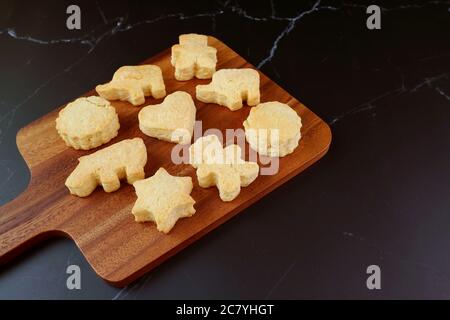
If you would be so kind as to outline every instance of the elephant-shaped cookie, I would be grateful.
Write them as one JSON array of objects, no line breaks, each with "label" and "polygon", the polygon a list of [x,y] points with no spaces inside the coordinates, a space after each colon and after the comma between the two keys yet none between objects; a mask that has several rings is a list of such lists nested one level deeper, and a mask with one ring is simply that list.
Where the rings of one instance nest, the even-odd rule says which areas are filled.
[{"label": "elephant-shaped cookie", "polygon": [[124,66],[120,68],[115,72],[112,80],[108,83],[96,86],[97,93],[102,97],[108,100],[118,100],[127,101],[136,106],[143,104],[145,101],[145,97],[152,96],[157,99],[162,98],[166,95],[166,92],[161,69],[155,65],[143,65],[139,66]]},{"label": "elephant-shaped cookie", "polygon": [[112,192],[120,189],[120,180],[126,178],[128,183],[131,184],[138,180],[144,179],[145,175],[144,171],[144,167],[147,161],[147,151],[144,143],[141,138],[134,138],[121,141],[87,156],[79,157],[79,163],[73,172],[70,174],[65,183],[71,194],[81,197],[85,197],[91,194],[99,184],[102,186],[105,192]]},{"label": "elephant-shaped cookie", "polygon": [[255,70],[248,68],[244,68],[240,69],[222,69],[214,73],[211,83],[207,85],[198,85],[196,88],[196,96],[198,100],[207,103],[215,103],[227,107],[233,111],[241,109],[243,105],[243,101],[246,101],[249,106],[254,106],[260,103],[260,80],[259,73]]}]

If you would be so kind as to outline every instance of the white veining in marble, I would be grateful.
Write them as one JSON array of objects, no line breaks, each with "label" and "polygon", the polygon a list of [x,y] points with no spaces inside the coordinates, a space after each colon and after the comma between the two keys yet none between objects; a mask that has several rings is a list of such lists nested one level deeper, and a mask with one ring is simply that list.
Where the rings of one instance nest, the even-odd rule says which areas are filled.
[{"label": "white veining in marble", "polygon": [[449,101],[450,101],[450,96],[444,92],[441,88],[437,87],[435,89],[438,93],[444,97]]},{"label": "white veining in marble", "polygon": [[281,285],[284,280],[288,275],[294,268],[297,262],[296,260],[289,265],[288,265],[284,271],[274,284],[268,291],[264,299],[266,300],[271,298],[272,295],[275,290]]},{"label": "white veining in marble", "polygon": [[27,35],[18,35],[14,28],[9,28],[0,32],[0,34],[6,34],[12,38],[18,40],[26,41],[42,45],[67,44],[72,44],[77,43],[91,47],[93,46],[92,42],[89,39],[91,32],[86,35],[80,37],[74,38],[52,39],[48,40],[40,39]]},{"label": "white veining in marble", "polygon": [[[332,126],[341,121],[346,117],[374,109],[378,106],[375,103],[385,98],[394,96],[405,93],[414,93],[419,89],[425,86],[429,88],[433,89],[433,84],[437,81],[448,77],[448,73],[444,73],[431,77],[427,77],[422,80],[411,88],[406,88],[404,83],[404,79],[402,76],[402,82],[401,86],[397,88],[383,93],[353,108],[349,109],[343,113],[334,117],[328,124]],[[443,91],[438,88],[434,88],[438,93],[444,96],[448,99],[449,98]]]},{"label": "white veining in marble", "polygon": [[[386,7],[380,6],[380,9],[385,12],[401,10],[410,9],[419,9],[424,8],[429,6],[444,5],[450,5],[450,1],[446,0],[448,1],[425,1],[424,0],[422,4],[412,4],[402,5],[390,7]],[[343,6],[348,7],[366,9],[368,5],[355,4],[351,3],[344,2]]]},{"label": "white veining in marble", "polygon": [[[211,12],[207,12],[190,15],[186,15],[183,13],[175,13],[165,14],[154,18],[136,22],[132,24],[124,25],[118,28],[113,27],[106,34],[113,32],[122,32],[130,30],[142,25],[152,24],[162,20],[174,18],[182,20],[206,17],[210,18],[212,23],[212,29],[215,30],[216,26],[216,17],[223,14],[227,10],[243,18],[255,21],[264,22],[274,20],[289,22],[287,25],[273,41],[268,54],[257,66],[260,68],[272,60],[278,48],[280,41],[294,29],[297,24],[303,17],[312,13],[324,10],[340,10],[336,7],[321,5],[321,0],[316,1],[309,10],[303,11],[292,17],[280,17],[276,15],[276,9],[273,0],[270,0],[271,15],[267,17],[261,17],[250,15],[241,7],[237,1],[226,1],[222,3],[223,9]],[[96,30],[93,30],[89,33],[81,37],[49,40],[40,39],[27,35],[17,35],[15,29],[7,28],[6,33],[13,38],[19,40],[23,40],[42,45],[63,44],[76,44],[87,45],[92,49],[103,38],[104,34],[97,38],[93,37]],[[389,8],[381,7],[382,10],[388,12],[403,9],[418,9],[433,5],[445,5],[450,4],[450,1],[432,1],[422,4],[401,5]],[[96,1],[96,6],[102,19],[105,24],[110,24],[112,21],[107,19],[98,1]],[[368,6],[363,5],[344,3],[342,7],[365,8]],[[4,34],[6,30],[0,30],[0,34]],[[118,19],[125,19],[123,17]]]},{"label": "white veining in marble", "polygon": [[329,6],[320,6],[321,1],[319,0],[312,6],[311,9],[302,12],[295,17],[291,18],[286,18],[290,21],[287,26],[277,37],[273,43],[268,56],[259,63],[257,67],[260,68],[264,66],[264,65],[272,60],[278,48],[279,42],[288,34],[293,30],[297,23],[299,21],[305,16],[317,11],[324,10],[324,9],[329,10],[337,10],[337,8]]},{"label": "white veining in marble", "polygon": [[142,288],[152,279],[152,273],[148,273],[142,277],[132,284],[125,287],[121,289],[113,296],[111,300],[122,300],[126,298],[130,293],[132,293],[136,292]]},{"label": "white veining in marble", "polygon": [[108,19],[107,19],[105,14],[98,0],[95,0],[96,6],[100,16],[101,16],[102,19],[104,24],[108,24]]}]

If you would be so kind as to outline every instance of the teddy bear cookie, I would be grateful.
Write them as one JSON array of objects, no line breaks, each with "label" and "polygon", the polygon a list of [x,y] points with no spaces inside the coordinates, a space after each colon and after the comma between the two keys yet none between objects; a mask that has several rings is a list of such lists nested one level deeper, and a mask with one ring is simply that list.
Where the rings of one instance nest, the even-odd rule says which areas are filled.
[{"label": "teddy bear cookie", "polygon": [[60,111],[56,123],[56,128],[58,133],[68,146],[78,149],[88,150],[99,146],[110,141],[112,139],[117,136],[120,126],[118,116],[114,107],[106,100],[100,97],[94,96],[79,98],[69,104]]},{"label": "teddy bear cookie", "polygon": [[213,186],[217,186],[221,200],[225,202],[231,201],[239,195],[241,187],[245,187],[252,183],[257,178],[259,171],[259,167],[257,163],[253,162],[248,162],[242,159],[241,148],[237,145],[233,144],[223,148],[221,143],[215,134],[199,138],[189,149],[190,164],[197,169],[196,173],[200,187],[207,188]]},{"label": "teddy bear cookie", "polygon": [[215,47],[208,46],[208,37],[204,35],[194,34],[184,34],[179,36],[179,44],[172,46],[171,63],[175,68],[175,78],[180,81],[184,81],[192,79],[194,76],[199,79],[210,79],[215,71],[216,70],[217,56],[216,58],[217,51]]},{"label": "teddy bear cookie", "polygon": [[144,167],[147,161],[147,151],[144,143],[141,138],[134,138],[121,141],[98,151],[92,154],[78,158],[79,163],[73,172],[70,174],[65,183],[71,194],[81,197],[85,197],[91,194],[98,185],[102,185],[105,192],[112,192],[118,190],[120,186],[120,180],[126,178],[128,183],[132,184],[136,181],[145,178]]},{"label": "teddy bear cookie", "polygon": [[178,219],[192,216],[196,211],[193,206],[195,203],[194,199],[190,196],[193,186],[191,177],[178,177],[170,175],[164,168],[160,168],[153,176],[146,179],[138,181],[133,184],[135,188],[137,196],[137,200],[131,211],[135,217],[135,221],[140,222],[151,221],[156,222],[157,230],[162,232],[167,233],[173,228]]},{"label": "teddy bear cookie", "polygon": [[152,96],[157,99],[162,98],[166,95],[166,92],[161,69],[155,65],[142,65],[138,66],[124,66],[119,68],[114,74],[112,80],[108,83],[96,86],[97,93],[102,97],[108,100],[116,100],[127,101],[136,106],[143,104],[145,101],[145,97]]},{"label": "teddy bear cookie", "polygon": [[168,95],[161,104],[145,106],[138,114],[139,123],[139,127],[144,134],[161,140],[183,144],[189,144],[191,140],[195,122],[196,108],[192,98],[188,93],[181,91],[177,91]]},{"label": "teddy bear cookie", "polygon": [[249,106],[254,106],[260,103],[260,80],[259,73],[255,70],[248,68],[241,69],[222,69],[214,73],[211,83],[207,85],[196,85],[196,96],[198,100],[207,103],[215,103],[227,107],[233,111],[240,109],[243,105],[243,101],[246,101]]},{"label": "teddy bear cookie", "polygon": [[301,119],[295,110],[286,104],[276,102],[270,102],[262,103],[251,109],[248,117],[243,124],[245,131],[246,139],[252,149],[256,150],[259,154],[274,157],[282,157],[293,152],[298,145],[301,137],[301,130],[302,124]]}]

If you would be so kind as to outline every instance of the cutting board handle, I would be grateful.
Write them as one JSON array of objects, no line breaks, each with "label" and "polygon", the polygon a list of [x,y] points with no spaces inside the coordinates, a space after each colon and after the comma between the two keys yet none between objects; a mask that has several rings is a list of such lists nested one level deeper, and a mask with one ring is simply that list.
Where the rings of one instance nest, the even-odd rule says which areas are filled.
[{"label": "cutting board handle", "polygon": [[33,192],[29,191],[33,188],[28,187],[25,191],[16,198],[0,208],[0,265],[4,264],[28,248],[51,236],[55,235],[57,232],[49,230],[52,226],[46,218],[47,215],[43,215],[43,204],[33,202]]}]

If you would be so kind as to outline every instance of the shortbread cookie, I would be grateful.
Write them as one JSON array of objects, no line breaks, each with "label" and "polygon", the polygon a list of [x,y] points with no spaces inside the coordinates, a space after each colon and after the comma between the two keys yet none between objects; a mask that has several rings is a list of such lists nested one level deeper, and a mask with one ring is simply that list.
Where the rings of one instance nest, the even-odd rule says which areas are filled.
[{"label": "shortbread cookie", "polygon": [[155,98],[163,98],[166,94],[165,86],[161,70],[157,65],[141,65],[139,66],[124,66],[120,68],[115,72],[112,80],[108,83],[96,86],[97,93],[102,97],[109,100],[116,100],[127,101],[136,106],[143,104],[145,101],[145,97],[152,96]]},{"label": "shortbread cookie", "polygon": [[170,175],[164,168],[160,168],[153,176],[146,179],[138,181],[133,184],[135,188],[137,196],[137,200],[131,211],[135,217],[135,221],[140,222],[151,221],[156,222],[157,230],[162,232],[167,233],[173,228],[178,219],[191,216],[196,212],[193,206],[195,203],[194,199],[190,196],[193,186],[191,177],[178,177]]},{"label": "shortbread cookie", "polygon": [[257,107],[252,108],[248,117],[243,123],[245,130],[246,139],[252,148],[262,155],[274,157],[282,157],[293,152],[298,145],[301,137],[301,130],[302,124],[301,119],[297,112],[286,104],[278,102],[268,102],[259,104]]},{"label": "shortbread cookie", "polygon": [[259,73],[255,70],[247,68],[241,69],[222,69],[214,73],[211,84],[205,85],[198,85],[196,88],[196,96],[198,100],[207,103],[215,103],[227,107],[232,111],[240,109],[243,105],[243,101],[246,101],[249,106],[256,106],[260,101],[260,92],[259,88],[260,84],[260,80]]},{"label": "shortbread cookie", "polygon": [[196,109],[192,97],[188,93],[181,91],[177,91],[167,96],[161,104],[145,106],[138,114],[139,126],[142,132],[149,136],[162,140],[182,144],[186,144],[190,143],[192,137],[195,121]]},{"label": "shortbread cookie", "polygon": [[184,81],[192,79],[194,76],[199,79],[210,79],[215,71],[217,60],[216,54],[217,52],[216,48],[207,45],[208,40],[207,36],[196,34],[185,34],[179,36],[179,44],[172,46],[172,51],[171,62],[175,69],[175,78],[180,81]]},{"label": "shortbread cookie", "polygon": [[79,163],[75,169],[68,177],[65,184],[69,189],[71,193],[80,197],[84,197],[90,195],[95,189],[97,185],[102,185],[105,192],[113,192],[120,188],[120,179],[126,178],[128,183],[131,184],[145,177],[144,171],[144,167],[147,161],[147,151],[144,143],[141,138],[134,138],[121,141],[89,155],[78,158]]},{"label": "shortbread cookie", "polygon": [[79,98],[69,104],[59,112],[59,116],[56,120],[56,128],[59,134],[66,144],[76,149],[88,150],[99,146],[110,141],[112,139],[117,136],[120,126],[118,116],[113,106],[106,100],[100,97],[94,96]]},{"label": "shortbread cookie", "polygon": [[220,161],[223,156],[223,148],[221,143],[216,135],[210,134],[211,135],[204,136],[196,140],[194,144],[189,147],[189,163],[195,168],[203,164],[212,164]]},{"label": "shortbread cookie", "polygon": [[223,148],[216,135],[210,135],[198,139],[189,149],[190,159],[190,163],[196,170],[199,186],[206,188],[213,186],[217,186],[220,198],[225,202],[234,200],[239,194],[241,187],[246,187],[255,180],[259,172],[259,167],[257,163],[253,162],[248,162],[242,159],[241,148],[237,145],[233,144]]}]

